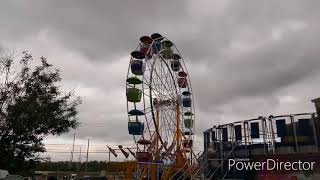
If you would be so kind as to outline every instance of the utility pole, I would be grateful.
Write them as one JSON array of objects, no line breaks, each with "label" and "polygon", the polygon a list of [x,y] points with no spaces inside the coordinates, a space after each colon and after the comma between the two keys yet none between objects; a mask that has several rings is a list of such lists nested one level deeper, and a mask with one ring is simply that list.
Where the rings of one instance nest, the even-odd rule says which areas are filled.
[{"label": "utility pole", "polygon": [[75,134],[74,132],[73,142],[71,154],[70,161],[70,171],[72,169],[72,165],[74,152],[75,140]]},{"label": "utility pole", "polygon": [[109,155],[108,160],[110,164],[111,157],[110,159],[111,152],[109,151],[108,155],[109,153],[108,157]]},{"label": "utility pole", "polygon": [[82,151],[81,146],[80,147],[80,153],[78,159],[79,163],[77,169],[78,173],[77,173],[79,176],[79,173],[81,170],[82,156],[81,158],[82,154],[81,155]]},{"label": "utility pole", "polygon": [[75,143],[75,134],[74,132],[73,143],[71,154],[70,162],[74,161],[73,160],[74,149]]},{"label": "utility pole", "polygon": [[89,141],[91,140],[88,139],[87,151],[86,158],[85,172],[86,174],[87,172],[87,167],[88,161],[89,147]]}]

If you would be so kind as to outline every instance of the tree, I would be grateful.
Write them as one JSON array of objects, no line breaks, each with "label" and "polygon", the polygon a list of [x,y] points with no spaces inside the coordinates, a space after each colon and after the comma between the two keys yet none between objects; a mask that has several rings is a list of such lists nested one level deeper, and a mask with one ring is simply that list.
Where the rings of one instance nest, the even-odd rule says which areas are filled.
[{"label": "tree", "polygon": [[45,57],[40,57],[40,62],[33,59],[32,55],[27,52],[23,52],[23,56],[20,61],[16,62],[13,55],[8,55],[0,54],[0,168],[7,169],[12,173],[16,173],[30,170],[40,158],[39,153],[45,152],[45,148],[43,142],[44,137],[51,135],[60,135],[67,132],[71,129],[77,128],[78,124],[77,117],[77,106],[81,103],[80,98],[75,96],[73,91],[67,92],[63,92],[59,85],[60,79],[60,71],[53,68],[53,65],[48,63]]}]

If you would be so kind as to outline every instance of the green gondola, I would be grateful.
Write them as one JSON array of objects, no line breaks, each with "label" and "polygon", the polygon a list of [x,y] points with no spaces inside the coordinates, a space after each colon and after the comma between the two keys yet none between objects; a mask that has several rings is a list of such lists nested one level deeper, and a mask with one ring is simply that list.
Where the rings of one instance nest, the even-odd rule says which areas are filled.
[{"label": "green gondola", "polygon": [[141,100],[142,95],[142,91],[136,88],[128,88],[126,93],[127,99],[127,101],[132,102],[140,102]]},{"label": "green gondola", "polygon": [[184,119],[184,124],[186,128],[191,129],[193,126],[193,120],[191,119]]}]

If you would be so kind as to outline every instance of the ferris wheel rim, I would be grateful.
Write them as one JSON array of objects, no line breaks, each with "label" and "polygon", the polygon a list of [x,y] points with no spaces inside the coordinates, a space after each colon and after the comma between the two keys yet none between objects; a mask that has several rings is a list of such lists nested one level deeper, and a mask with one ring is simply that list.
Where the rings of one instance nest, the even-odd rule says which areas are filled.
[{"label": "ferris wheel rim", "polygon": [[[150,107],[146,108],[146,107],[143,108],[146,113],[146,109],[150,108],[150,111],[152,115],[152,121],[148,120],[147,113],[144,116],[145,121],[147,125],[146,131],[148,131],[150,139],[152,137],[151,128],[149,127],[150,125],[154,127],[161,143],[163,145],[165,142],[160,134],[159,130],[156,126],[155,117],[155,110],[153,106],[152,100],[152,96],[151,89],[149,86],[149,98]],[[174,43],[172,43],[173,48],[175,49],[177,53],[181,58],[180,60],[182,69],[187,73],[186,81],[188,82],[187,90],[191,92],[192,92],[190,96],[192,100],[193,98],[193,93],[191,83],[190,75],[185,64],[184,59],[178,49]],[[195,116],[194,101],[192,101],[192,106],[191,104],[190,111],[194,113],[192,113],[193,126],[189,129],[189,133],[191,134],[187,135],[183,134],[183,138],[187,140],[193,140],[194,138],[195,126]],[[170,67],[167,62],[168,60],[163,58],[159,53],[158,56],[160,56],[161,62],[163,62],[166,66],[166,67],[169,71],[172,79],[175,80],[178,76],[176,73],[174,76],[174,72],[170,69]],[[139,138],[139,136],[143,138],[144,138],[145,131],[142,135],[131,135],[134,136],[134,140],[137,147],[139,146],[137,142]],[[180,95],[181,93],[181,88],[175,86],[175,92],[176,96]],[[181,126],[179,128],[183,133],[184,128],[181,122]],[[129,77],[130,65],[129,65],[128,69],[127,78]],[[128,105],[129,103],[127,100],[127,111],[129,111]],[[165,37],[161,38],[169,41],[171,41]],[[144,78],[145,74],[143,74],[142,79],[142,80],[146,79]],[[144,95],[148,96],[144,91],[143,93],[143,97]],[[148,51],[152,48],[152,44],[150,46]],[[155,43],[155,40],[153,40],[151,44]],[[181,109],[183,109],[183,105],[180,105]],[[142,83],[142,86],[147,85],[144,83]],[[144,96],[143,100],[145,104],[145,97]],[[152,59],[154,60],[153,54],[151,58]],[[150,58],[149,60],[145,59],[145,61],[150,61]],[[181,117],[182,122],[183,121],[183,117]],[[136,49],[138,49],[139,45],[138,45]],[[132,60],[132,56],[130,61],[131,62]],[[125,85],[128,87],[128,84]],[[143,91],[145,90],[144,86]],[[165,149],[167,150],[166,146]],[[130,122],[130,117],[129,120]]]}]

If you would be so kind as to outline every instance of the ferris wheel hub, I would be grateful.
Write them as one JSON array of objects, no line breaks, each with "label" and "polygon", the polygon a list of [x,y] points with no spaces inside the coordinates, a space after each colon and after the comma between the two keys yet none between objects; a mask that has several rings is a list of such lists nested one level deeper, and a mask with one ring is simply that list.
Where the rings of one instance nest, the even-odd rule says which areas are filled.
[{"label": "ferris wheel hub", "polygon": [[158,107],[165,106],[170,106],[174,105],[175,101],[171,99],[163,99],[157,100],[159,99],[154,98],[153,103],[156,108]]}]

